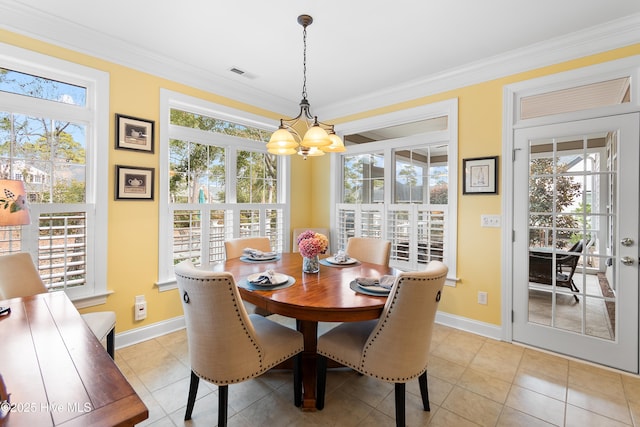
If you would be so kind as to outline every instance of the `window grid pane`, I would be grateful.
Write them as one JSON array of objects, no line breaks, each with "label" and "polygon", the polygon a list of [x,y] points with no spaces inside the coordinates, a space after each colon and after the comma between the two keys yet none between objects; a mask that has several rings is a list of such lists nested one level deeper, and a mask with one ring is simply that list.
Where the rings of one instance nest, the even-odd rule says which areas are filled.
[{"label": "window grid pane", "polygon": [[267,143],[272,132],[264,130],[212,117],[176,109],[170,109],[170,120],[171,124],[196,129],[233,136],[237,136],[254,141]]},{"label": "window grid pane", "polygon": [[382,203],[384,200],[384,155],[380,153],[367,154],[350,156],[344,156],[343,161],[343,175],[344,179],[343,194],[343,203]]},{"label": "window grid pane", "polygon": [[84,107],[86,106],[86,100],[87,90],[83,87],[41,77],[4,68],[0,68],[0,91],[20,95],[41,99]]}]

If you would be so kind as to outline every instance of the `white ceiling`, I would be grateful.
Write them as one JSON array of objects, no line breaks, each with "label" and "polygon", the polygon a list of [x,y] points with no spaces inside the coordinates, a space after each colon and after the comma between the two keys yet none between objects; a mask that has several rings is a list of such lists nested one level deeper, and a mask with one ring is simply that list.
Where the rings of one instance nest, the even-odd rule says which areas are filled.
[{"label": "white ceiling", "polygon": [[[302,28],[296,21],[298,15],[305,13],[313,17],[314,23],[308,27],[307,74],[308,97],[314,112],[325,111],[329,118],[337,116],[328,111],[347,113],[338,106],[352,100],[364,102],[372,95],[398,93],[416,83],[446,78],[463,69],[471,70],[489,62],[499,67],[499,58],[517,57],[518,51],[551,54],[559,38],[583,45],[585,37],[598,38],[598,28],[627,28],[632,17],[636,30],[640,11],[640,0],[394,0],[274,0],[215,1],[191,0],[117,0],[99,1],[77,0],[0,0],[0,27],[172,79],[281,113],[295,114],[302,90]],[[233,66],[245,71],[246,76],[239,76],[229,71]],[[598,44],[576,48],[576,55]]]}]

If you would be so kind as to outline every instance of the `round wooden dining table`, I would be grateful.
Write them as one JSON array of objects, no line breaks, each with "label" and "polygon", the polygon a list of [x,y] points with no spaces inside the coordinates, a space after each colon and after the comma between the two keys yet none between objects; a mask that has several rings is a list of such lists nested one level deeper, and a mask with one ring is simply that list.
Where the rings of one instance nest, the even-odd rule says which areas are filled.
[{"label": "round wooden dining table", "polygon": [[[358,277],[378,277],[389,274],[397,274],[397,270],[381,265],[359,262],[351,265],[329,266],[321,264],[319,273],[302,273],[302,256],[298,253],[282,253],[276,260],[265,262],[249,262],[241,257],[227,260],[214,266],[214,271],[226,271],[231,273],[239,284],[240,293],[243,299],[271,313],[278,314],[296,319],[297,329],[304,335],[304,350],[302,354],[302,377],[303,385],[302,410],[313,412],[316,408],[316,371],[318,322],[346,322],[376,319],[381,315],[387,297],[365,295],[351,290],[350,283]],[[269,269],[292,277],[295,281],[294,285],[281,289],[274,290],[266,289],[252,290],[242,286],[242,280],[253,274],[263,272]]]}]

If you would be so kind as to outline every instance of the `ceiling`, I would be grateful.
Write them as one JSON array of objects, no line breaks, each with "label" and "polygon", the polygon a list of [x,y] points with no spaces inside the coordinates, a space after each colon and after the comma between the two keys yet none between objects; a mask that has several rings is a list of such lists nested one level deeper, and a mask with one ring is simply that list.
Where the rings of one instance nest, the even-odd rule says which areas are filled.
[{"label": "ceiling", "polygon": [[[197,87],[279,113],[295,116],[302,89],[302,28],[297,22],[297,16],[304,13],[311,15],[315,21],[307,30],[307,89],[313,112],[322,111],[329,118],[350,112],[339,106],[359,102],[361,112],[373,95],[394,95],[414,84],[446,78],[461,70],[471,70],[487,63],[498,65],[497,59],[517,57],[518,52],[552,53],[557,39],[572,40],[578,45],[586,36],[597,37],[599,27],[628,27],[630,17],[640,23],[640,0],[547,0],[525,1],[503,0],[397,0],[392,2],[380,0],[275,0],[214,1],[184,0],[177,2],[150,0],[120,0],[98,1],[76,0],[0,0],[0,27]],[[244,70],[244,76],[231,72],[232,67]]]}]

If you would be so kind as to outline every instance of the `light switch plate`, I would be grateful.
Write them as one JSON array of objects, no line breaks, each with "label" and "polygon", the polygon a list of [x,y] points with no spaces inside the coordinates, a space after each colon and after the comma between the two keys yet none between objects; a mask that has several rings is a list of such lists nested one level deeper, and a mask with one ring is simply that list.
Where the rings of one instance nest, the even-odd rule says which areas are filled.
[{"label": "light switch plate", "polygon": [[501,227],[501,216],[499,215],[481,215],[481,226],[484,227],[490,227],[497,228]]}]

